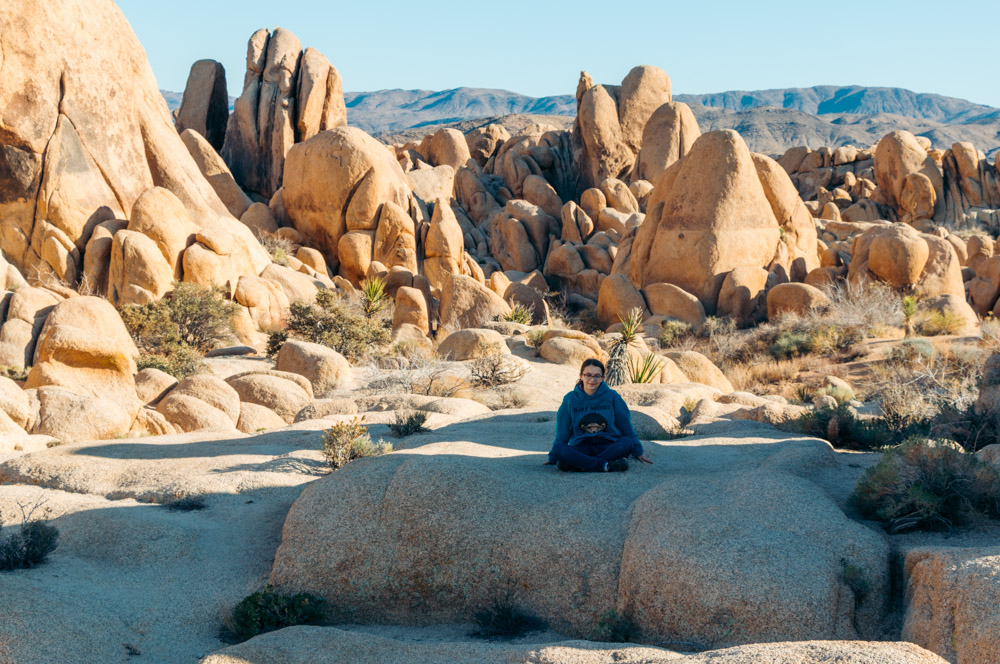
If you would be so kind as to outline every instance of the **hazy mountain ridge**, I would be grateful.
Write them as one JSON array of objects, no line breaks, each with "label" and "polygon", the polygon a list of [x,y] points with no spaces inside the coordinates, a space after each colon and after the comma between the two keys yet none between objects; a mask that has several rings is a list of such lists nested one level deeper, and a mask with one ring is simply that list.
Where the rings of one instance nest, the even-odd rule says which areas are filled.
[{"label": "hazy mountain ridge", "polygon": [[674,96],[674,100],[737,111],[766,106],[796,110],[815,115],[840,114],[847,113],[869,115],[884,113],[951,124],[965,123],[997,113],[1000,109],[975,103],[962,99],[927,93],[918,93],[900,88],[820,85],[807,88],[792,88],[752,91],[730,91],[697,95],[679,94]]},{"label": "hazy mountain ridge", "polygon": [[[673,98],[690,105],[703,131],[727,128],[737,129],[755,151],[778,153],[796,145],[871,145],[888,132],[901,128],[929,138],[936,147],[946,148],[956,141],[970,141],[987,154],[1000,150],[1000,109],[955,98],[894,88],[822,85],[809,88],[792,88],[755,91],[732,91],[696,95],[678,94]],[[344,93],[348,123],[391,142],[410,140],[436,127],[453,125],[467,129],[508,116],[548,116],[559,126],[568,125],[564,119],[576,115],[574,95],[534,97],[497,89],[461,87],[442,91],[400,89]],[[162,91],[171,110],[179,106],[182,93]]]}]

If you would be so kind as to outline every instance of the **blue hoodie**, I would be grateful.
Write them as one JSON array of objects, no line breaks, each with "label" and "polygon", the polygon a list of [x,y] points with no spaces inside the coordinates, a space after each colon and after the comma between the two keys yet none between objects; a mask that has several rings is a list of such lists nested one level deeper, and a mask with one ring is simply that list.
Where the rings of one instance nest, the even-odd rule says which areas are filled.
[{"label": "blue hoodie", "polygon": [[[629,409],[619,394],[602,382],[593,395],[588,395],[580,384],[565,396],[558,411],[556,421],[556,434],[553,447],[559,443],[567,443],[572,447],[590,438],[605,437],[615,440],[623,439],[633,441],[631,456],[636,457],[643,455],[643,447],[632,426]],[[550,461],[555,461],[554,457],[550,451],[549,456]]]}]

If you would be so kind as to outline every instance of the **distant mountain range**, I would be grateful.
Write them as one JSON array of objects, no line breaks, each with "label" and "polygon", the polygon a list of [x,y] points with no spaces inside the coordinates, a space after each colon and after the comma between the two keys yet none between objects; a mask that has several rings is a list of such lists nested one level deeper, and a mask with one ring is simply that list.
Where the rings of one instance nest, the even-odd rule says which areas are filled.
[{"label": "distant mountain range", "polygon": [[[852,86],[816,86],[808,88],[793,88],[757,91],[732,91],[699,95],[677,94],[674,99],[691,105],[702,131],[732,127],[741,133],[754,151],[777,153],[795,145],[870,145],[890,131],[901,128],[929,138],[938,147],[947,147],[959,140],[968,140],[988,154],[1000,150],[1000,109],[950,97],[895,88]],[[576,114],[574,95],[562,95],[537,98],[502,90],[463,87],[444,91],[406,90],[384,90],[372,92],[346,92],[345,97],[349,124],[393,142],[421,135],[438,126],[457,125],[468,127],[484,124],[486,120],[513,115],[549,116],[555,126],[567,126],[566,118]],[[170,109],[179,106],[182,93],[163,91]]]}]

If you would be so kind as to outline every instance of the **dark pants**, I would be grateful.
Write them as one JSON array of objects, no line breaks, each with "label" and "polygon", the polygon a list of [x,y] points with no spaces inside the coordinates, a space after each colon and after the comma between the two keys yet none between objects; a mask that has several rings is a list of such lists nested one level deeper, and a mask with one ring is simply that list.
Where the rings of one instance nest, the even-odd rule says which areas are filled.
[{"label": "dark pants", "polygon": [[552,452],[558,462],[566,466],[586,472],[601,472],[607,462],[627,457],[633,448],[630,440],[615,440],[605,437],[595,437],[573,446],[563,443],[557,443],[553,448]]}]

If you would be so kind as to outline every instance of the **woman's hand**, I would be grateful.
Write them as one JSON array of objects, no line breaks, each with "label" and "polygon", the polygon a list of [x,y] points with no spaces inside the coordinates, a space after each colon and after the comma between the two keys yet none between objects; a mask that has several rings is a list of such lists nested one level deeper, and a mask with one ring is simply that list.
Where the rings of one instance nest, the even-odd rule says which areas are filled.
[{"label": "woman's hand", "polygon": [[653,464],[653,461],[647,458],[643,455],[639,455],[636,459],[641,462],[644,463],[649,464]]}]

